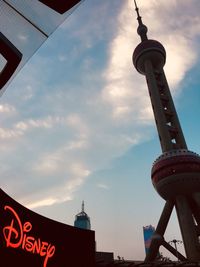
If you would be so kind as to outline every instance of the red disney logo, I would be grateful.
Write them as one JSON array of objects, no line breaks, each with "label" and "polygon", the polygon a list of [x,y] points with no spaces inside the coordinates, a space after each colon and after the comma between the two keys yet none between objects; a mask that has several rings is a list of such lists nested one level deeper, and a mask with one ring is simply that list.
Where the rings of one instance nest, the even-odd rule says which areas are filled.
[{"label": "red disney logo", "polygon": [[4,227],[3,230],[3,234],[6,242],[6,246],[8,247],[17,248],[21,248],[21,249],[31,253],[35,253],[41,255],[39,256],[44,257],[44,260],[43,267],[46,267],[48,262],[49,258],[53,257],[53,256],[55,252],[55,246],[52,245],[47,242],[41,241],[40,238],[37,239],[32,236],[28,235],[32,228],[32,224],[29,222],[25,222],[23,225],[18,215],[15,210],[11,207],[9,206],[5,206],[3,210],[7,210],[11,212],[13,216],[13,218],[11,221],[10,225]]}]

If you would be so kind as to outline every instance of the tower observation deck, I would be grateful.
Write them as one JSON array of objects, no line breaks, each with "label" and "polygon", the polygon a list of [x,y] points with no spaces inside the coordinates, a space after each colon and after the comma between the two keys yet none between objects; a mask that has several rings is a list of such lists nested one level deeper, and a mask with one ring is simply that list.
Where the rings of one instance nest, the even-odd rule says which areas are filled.
[{"label": "tower observation deck", "polygon": [[164,234],[174,206],[175,206],[185,249],[186,258],[178,252],[178,259],[200,261],[200,245],[199,241],[200,229],[200,155],[188,150],[187,146],[174,104],[165,74],[164,67],[166,60],[166,53],[165,49],[161,43],[155,40],[148,39],[147,34],[148,29],[143,23],[135,0],[134,0],[138,23],[137,32],[142,41],[138,44],[133,53],[133,63],[137,71],[146,77],[146,80],[153,111],[162,151],[162,155],[154,162],[151,173],[152,182],[155,188],[162,198],[166,199],[166,203],[161,216],[153,238],[151,244],[149,252],[146,257],[146,261],[151,261],[155,259],[160,245],[162,245],[177,257],[177,253],[164,239]]}]

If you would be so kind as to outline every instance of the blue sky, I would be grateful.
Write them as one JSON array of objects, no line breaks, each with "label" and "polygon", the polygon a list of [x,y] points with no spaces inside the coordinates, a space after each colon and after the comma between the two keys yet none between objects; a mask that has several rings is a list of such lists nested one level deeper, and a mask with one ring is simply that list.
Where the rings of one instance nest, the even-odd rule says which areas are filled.
[{"label": "blue sky", "polygon": [[[163,207],[164,202],[155,191],[151,183],[150,175],[152,163],[161,153],[145,80],[132,66],[132,53],[139,41],[139,37],[136,33],[137,23],[132,0],[85,0],[65,22],[50,36],[9,85],[0,100],[0,159],[1,165],[0,172],[1,188],[22,204],[47,217],[69,224],[73,224],[75,214],[81,209],[81,201],[85,200],[86,211],[91,219],[92,229],[96,231],[97,250],[112,251],[117,255],[130,259],[144,259],[142,227],[149,224],[156,225]],[[138,0],[144,23],[149,27],[148,37],[161,41],[167,52],[166,73],[189,149],[200,154],[199,134],[200,130],[199,116],[200,92],[199,88],[200,54],[199,44],[200,38],[200,2],[196,0],[146,1]],[[175,213],[166,232],[166,240],[181,239],[176,219]]]}]

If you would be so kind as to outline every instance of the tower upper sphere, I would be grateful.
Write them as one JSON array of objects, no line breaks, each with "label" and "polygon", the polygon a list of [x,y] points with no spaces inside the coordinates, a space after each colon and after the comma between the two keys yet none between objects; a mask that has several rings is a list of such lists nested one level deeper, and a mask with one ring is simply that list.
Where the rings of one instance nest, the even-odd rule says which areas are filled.
[{"label": "tower upper sphere", "polygon": [[137,32],[141,39],[141,43],[135,48],[133,55],[133,63],[138,72],[145,75],[146,71],[145,70],[145,64],[146,60],[151,62],[153,67],[157,70],[161,69],[165,65],[166,57],[166,53],[165,49],[161,43],[155,40],[149,40],[147,36],[147,30],[148,32],[147,26],[143,24],[142,19],[142,18],[139,13],[139,9],[136,3],[136,0],[134,0],[135,5],[135,9],[137,14],[138,25]]}]

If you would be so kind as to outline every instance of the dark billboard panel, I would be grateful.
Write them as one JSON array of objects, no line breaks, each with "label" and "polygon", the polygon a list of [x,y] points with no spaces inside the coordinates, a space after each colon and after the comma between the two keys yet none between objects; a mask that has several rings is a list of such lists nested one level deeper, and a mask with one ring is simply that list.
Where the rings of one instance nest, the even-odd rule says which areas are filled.
[{"label": "dark billboard panel", "polygon": [[5,267],[13,267],[17,266],[24,267],[72,267],[90,267],[95,266],[95,240],[94,231],[86,230],[81,229],[61,223],[55,221],[42,216],[24,207],[10,197],[3,191],[0,188],[0,263]]},{"label": "dark billboard panel", "polygon": [[5,85],[15,71],[19,64],[22,58],[22,54],[20,52],[1,32],[0,31],[0,54],[1,54],[3,58],[5,63],[3,67],[2,65],[2,68],[0,76],[0,89]]},{"label": "dark billboard panel", "polygon": [[82,0],[38,0],[48,6],[54,10],[60,13],[61,14],[62,14],[68,10],[81,1]]}]

